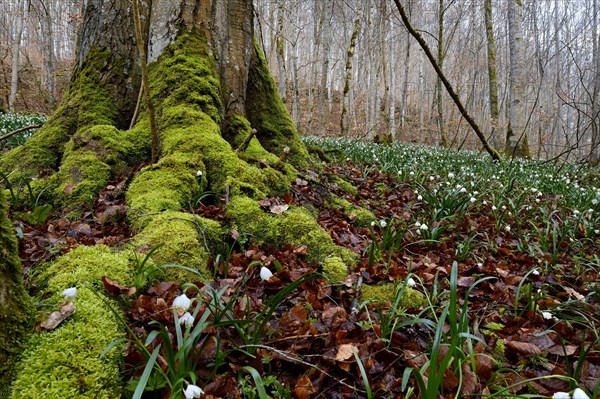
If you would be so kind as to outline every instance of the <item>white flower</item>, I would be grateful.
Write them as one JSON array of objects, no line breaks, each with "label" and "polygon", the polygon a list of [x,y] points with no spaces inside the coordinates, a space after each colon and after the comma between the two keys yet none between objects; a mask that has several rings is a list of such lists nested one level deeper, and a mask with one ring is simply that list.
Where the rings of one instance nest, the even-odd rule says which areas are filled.
[{"label": "white flower", "polygon": [[402,170],[398,170],[398,175],[402,175]]},{"label": "white flower", "polygon": [[179,319],[179,324],[181,325],[185,325],[186,327],[190,327],[194,324],[195,318],[188,312],[187,312],[180,318]]},{"label": "white flower", "polygon": [[267,281],[273,276],[272,272],[266,267],[263,266],[260,271],[260,276],[262,280]]},{"label": "white flower", "polygon": [[506,231],[509,232],[511,231],[511,227],[508,225],[506,225],[505,228]]},{"label": "white flower", "polygon": [[413,278],[409,278],[407,281],[407,285],[408,287],[412,287],[416,286],[416,282]]},{"label": "white flower", "polygon": [[494,205],[490,208],[494,211],[498,210],[496,209],[498,208]]},{"label": "white flower", "polygon": [[450,172],[448,175],[448,179],[449,178],[451,179],[455,177],[454,173]]},{"label": "white flower", "polygon": [[431,181],[433,181],[435,179],[434,176],[430,176],[429,179]]},{"label": "white flower", "polygon": [[415,221],[415,225],[418,229],[421,225],[421,224],[418,220],[416,223]]},{"label": "white flower", "polygon": [[418,195],[417,200],[420,201],[423,199],[422,195]]},{"label": "white flower", "polygon": [[485,199],[482,203],[483,205],[487,205],[488,203]]},{"label": "white flower", "polygon": [[579,388],[576,388],[572,396],[573,399],[589,399],[589,397],[584,391]]},{"label": "white flower", "polygon": [[503,205],[502,208],[502,210],[506,210],[506,206]]},{"label": "white flower", "polygon": [[570,394],[566,392],[557,392],[553,394],[552,399],[571,399]]},{"label": "white flower", "polygon": [[203,172],[200,170],[198,170],[196,174],[197,174],[198,178],[199,177],[203,175]]},{"label": "white flower", "polygon": [[594,230],[595,234],[600,234],[600,230]]},{"label": "white flower", "polygon": [[534,269],[532,272],[533,275],[538,276],[540,275],[540,273],[538,269]]},{"label": "white flower", "polygon": [[191,304],[191,300],[184,294],[181,295],[176,297],[173,302],[173,307],[174,307],[176,311],[186,312],[187,311]]},{"label": "white flower", "polygon": [[382,228],[385,228],[387,226],[387,222],[384,220],[380,220],[380,222],[379,223]]},{"label": "white flower", "polygon": [[414,175],[414,172],[412,171],[408,174],[412,176]]},{"label": "white flower", "polygon": [[597,199],[593,199],[592,202],[593,205],[597,205],[598,204],[598,200]]},{"label": "white flower", "polygon": [[191,399],[200,398],[200,397],[204,392],[201,388],[195,385],[190,385],[187,386],[187,387],[183,392],[186,399]]},{"label": "white flower", "polygon": [[475,197],[471,197],[470,202],[472,203],[476,202],[476,198]]},{"label": "white flower", "polygon": [[483,263],[479,262],[478,261],[477,265],[480,269],[481,268],[485,265]]},{"label": "white flower", "polygon": [[420,230],[428,230],[428,226],[425,224],[421,224],[419,227]]},{"label": "white flower", "polygon": [[544,311],[543,313],[542,311],[542,317],[546,320],[552,320],[553,318],[553,314],[549,312]]},{"label": "white flower", "polygon": [[573,215],[576,216],[580,213],[579,210],[575,210],[577,209],[573,210]]},{"label": "white flower", "polygon": [[466,193],[467,192],[466,188],[462,187],[460,191],[462,193]]},{"label": "white flower", "polygon": [[77,290],[77,288],[75,287],[70,287],[72,288],[68,288],[62,291],[61,295],[66,297],[71,300],[76,298]]},{"label": "white flower", "polygon": [[372,221],[371,223],[371,227],[374,227],[375,225],[375,221]]}]

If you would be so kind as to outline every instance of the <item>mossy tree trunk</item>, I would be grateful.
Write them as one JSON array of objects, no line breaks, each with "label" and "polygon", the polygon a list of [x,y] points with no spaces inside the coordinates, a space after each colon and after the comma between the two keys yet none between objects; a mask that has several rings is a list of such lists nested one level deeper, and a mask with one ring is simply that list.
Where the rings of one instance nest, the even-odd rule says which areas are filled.
[{"label": "mossy tree trunk", "polygon": [[8,386],[11,380],[13,362],[19,353],[30,328],[32,317],[32,307],[29,297],[22,284],[22,273],[14,227],[7,217],[7,206],[4,196],[3,190],[0,190],[0,397],[8,397]]},{"label": "mossy tree trunk", "polygon": [[[168,114],[177,106],[209,116],[229,146],[221,148],[231,155],[252,129],[256,129],[256,145],[249,146],[253,154],[236,154],[236,158],[251,164],[258,158],[257,147],[266,155],[279,156],[285,147],[290,147],[289,161],[296,165],[306,165],[306,151],[278,94],[261,51],[253,40],[253,4],[251,0],[154,0],[142,2],[141,14],[151,76],[150,86],[156,105],[161,140],[160,151],[167,156],[164,144],[173,121]],[[76,67],[66,95],[58,109],[27,144],[3,156],[0,162],[0,170],[10,174],[13,180],[34,179],[33,188],[62,207],[76,212],[89,205],[106,182],[135,163],[146,160],[150,146],[147,112],[143,109],[137,124],[130,130],[119,130],[128,127],[135,107],[140,85],[140,75],[130,0],[90,0],[86,8]],[[226,171],[243,186],[250,186],[255,196],[268,194],[272,171],[253,170],[252,175],[263,175],[264,187],[256,187],[256,182],[236,175],[242,165]],[[226,179],[209,175],[204,176],[209,189],[223,190],[233,184]],[[173,63],[162,69],[168,57],[187,57],[193,54],[197,64]],[[196,126],[205,133],[214,131],[204,126]],[[191,86],[182,86],[193,75]],[[183,76],[178,81],[170,78],[179,74]]]}]

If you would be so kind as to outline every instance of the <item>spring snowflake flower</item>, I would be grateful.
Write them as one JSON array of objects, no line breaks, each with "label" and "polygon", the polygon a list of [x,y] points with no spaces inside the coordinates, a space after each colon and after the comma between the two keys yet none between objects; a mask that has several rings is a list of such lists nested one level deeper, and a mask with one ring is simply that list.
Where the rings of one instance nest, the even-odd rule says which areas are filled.
[{"label": "spring snowflake flower", "polygon": [[420,201],[423,199],[422,195],[418,195],[417,200]]},{"label": "spring snowflake flower", "polygon": [[196,174],[199,178],[200,177],[203,175],[203,172],[200,170],[198,170]]},{"label": "spring snowflake flower", "polygon": [[466,188],[462,187],[460,191],[462,193],[466,193],[467,192]]},{"label": "spring snowflake flower", "polygon": [[434,176],[430,176],[429,179],[431,181],[433,181],[435,179]]},{"label": "spring snowflake flower", "polygon": [[488,203],[485,199],[482,203],[483,205],[487,205]]},{"label": "spring snowflake flower", "polygon": [[455,177],[454,173],[450,172],[448,175],[448,179],[449,178],[451,179]]},{"label": "spring snowflake flower", "polygon": [[498,210],[496,209],[498,208],[494,205],[490,208],[494,211]]},{"label": "spring snowflake flower", "polygon": [[173,307],[174,307],[176,311],[180,311],[184,312],[187,311],[191,304],[191,300],[184,294],[181,295],[176,297],[173,302]]},{"label": "spring snowflake flower", "polygon": [[419,227],[419,229],[424,231],[427,230],[428,230],[428,226],[427,225],[423,223],[423,225],[422,223]]},{"label": "spring snowflake flower", "polygon": [[77,290],[77,288],[75,287],[70,287],[72,288],[68,288],[62,291],[61,295],[66,297],[67,298],[72,300],[76,298]]},{"label": "spring snowflake flower", "polygon": [[475,197],[471,197],[470,200],[471,203],[475,203],[476,202],[476,198]]},{"label": "spring snowflake flower", "polygon": [[506,225],[505,228],[506,232],[510,232],[511,231],[511,227],[508,225]]},{"label": "spring snowflake flower", "polygon": [[379,223],[382,228],[385,228],[387,226],[387,222],[384,220],[380,220],[380,222]]},{"label": "spring snowflake flower", "polygon": [[195,385],[190,385],[187,386],[187,387],[183,392],[186,399],[191,399],[200,398],[201,396],[204,392],[201,388]]},{"label": "spring snowflake flower", "polygon": [[412,287],[416,286],[416,282],[413,278],[409,278],[407,281],[407,285],[408,287]]},{"label": "spring snowflake flower", "polygon": [[544,311],[543,313],[542,311],[542,317],[546,320],[552,320],[554,317],[552,313]]},{"label": "spring snowflake flower", "polygon": [[576,388],[573,394],[572,398],[575,399],[590,399],[588,395],[582,390],[580,388]]},{"label": "spring snowflake flower", "polygon": [[194,324],[195,318],[188,312],[187,312],[180,318],[179,319],[179,324],[181,325],[185,325],[186,327],[190,327]]},{"label": "spring snowflake flower", "polygon": [[266,267],[262,266],[260,272],[260,276],[263,281],[268,281],[273,275],[271,271]]},{"label": "spring snowflake flower", "polygon": [[532,271],[532,273],[533,275],[537,276],[541,275],[540,274],[539,270],[535,269]]}]

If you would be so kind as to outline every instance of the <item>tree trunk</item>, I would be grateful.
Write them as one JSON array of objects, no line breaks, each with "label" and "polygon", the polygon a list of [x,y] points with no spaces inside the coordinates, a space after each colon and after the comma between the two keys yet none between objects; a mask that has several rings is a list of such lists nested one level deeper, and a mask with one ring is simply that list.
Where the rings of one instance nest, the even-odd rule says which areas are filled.
[{"label": "tree trunk", "polygon": [[31,325],[33,308],[29,297],[22,284],[22,271],[20,261],[18,257],[18,250],[14,227],[7,217],[7,205],[4,196],[4,191],[0,188],[0,327],[0,375],[0,397],[8,398],[8,388],[11,381],[14,358],[20,354],[22,347]]},{"label": "tree trunk", "polygon": [[[440,77],[438,75],[436,82],[437,105],[438,125],[441,143],[444,148],[448,148],[449,145],[444,122],[443,103],[442,82]],[[444,0],[439,0],[438,21],[437,51],[437,62],[440,70],[443,70],[444,54],[444,42],[443,38],[444,32],[444,17],[445,11]]]},{"label": "tree trunk", "polygon": [[592,166],[598,166],[600,163],[600,39],[596,29],[595,28],[600,21],[600,12],[598,2],[598,0],[593,0],[592,27],[593,53],[592,62],[595,69],[593,80],[594,81],[592,95],[592,107],[590,129],[591,127],[591,146],[589,158],[589,161]]},{"label": "tree trunk", "polygon": [[341,137],[345,137],[348,136],[349,130],[349,115],[348,115],[350,103],[350,86],[352,75],[352,58],[353,58],[356,45],[356,41],[360,26],[360,19],[356,19],[354,25],[354,26],[346,56],[346,63],[344,87],[342,105],[342,110],[340,124]]},{"label": "tree trunk", "polygon": [[15,16],[15,24],[14,39],[12,49],[11,79],[8,107],[10,112],[14,112],[18,88],[20,61],[21,41],[24,23],[25,1],[21,0],[16,3],[17,11],[18,11]]},{"label": "tree trunk", "polygon": [[523,39],[522,18],[523,7],[522,0],[509,0],[508,5],[509,39],[510,63],[510,76],[509,89],[510,93],[509,114],[509,127],[507,131],[505,149],[505,153],[510,156],[517,157],[530,157],[527,130],[527,109],[526,105],[527,97],[527,83],[525,77],[525,44]]},{"label": "tree trunk", "polygon": [[490,111],[491,123],[492,127],[491,138],[492,143],[497,149],[499,146],[498,134],[499,128],[499,110],[498,99],[497,78],[496,55],[494,39],[492,16],[492,0],[485,0],[485,8],[484,12],[485,16],[485,25],[487,44],[487,56],[489,93]]}]

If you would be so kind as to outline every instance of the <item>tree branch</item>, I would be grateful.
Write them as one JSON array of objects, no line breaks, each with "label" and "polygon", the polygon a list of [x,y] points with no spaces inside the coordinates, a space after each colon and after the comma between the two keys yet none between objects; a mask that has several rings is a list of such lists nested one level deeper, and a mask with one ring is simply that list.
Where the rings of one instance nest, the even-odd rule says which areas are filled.
[{"label": "tree branch", "polygon": [[429,47],[423,38],[414,28],[411,24],[403,7],[399,0],[393,0],[400,14],[403,22],[408,31],[417,41],[425,53],[431,64],[444,85],[448,93],[456,105],[462,115],[469,124],[483,145],[483,146],[490,156],[495,160],[500,160],[501,158],[498,151],[490,146],[480,128],[464,107],[459,97],[437,63]]},{"label": "tree branch", "polygon": [[35,125],[30,125],[20,128],[9,133],[1,137],[0,136],[0,141],[6,140],[7,139],[15,135],[29,130],[38,128],[42,127],[42,124],[33,124]]}]

